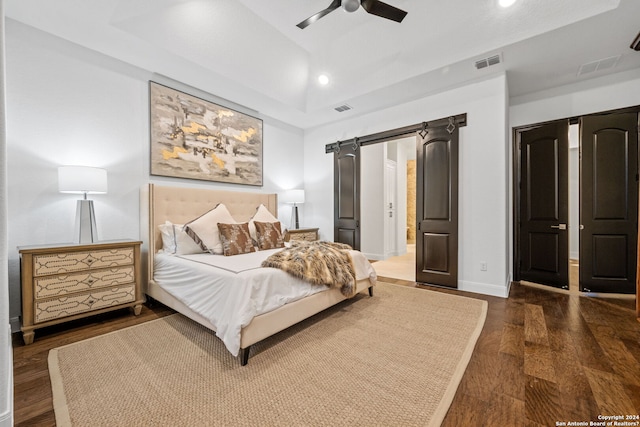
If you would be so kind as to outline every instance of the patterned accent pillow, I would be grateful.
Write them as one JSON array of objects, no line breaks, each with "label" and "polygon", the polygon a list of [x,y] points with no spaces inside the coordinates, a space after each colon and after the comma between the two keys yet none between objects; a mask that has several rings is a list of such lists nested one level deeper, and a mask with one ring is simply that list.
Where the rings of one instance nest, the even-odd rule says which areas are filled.
[{"label": "patterned accent pillow", "polygon": [[284,247],[284,240],[282,235],[280,222],[264,222],[254,221],[257,233],[258,248],[261,250],[280,248]]},{"label": "patterned accent pillow", "polygon": [[256,212],[249,221],[249,228],[251,236],[254,240],[254,244],[258,245],[257,229],[256,231],[255,221],[266,222],[271,222],[273,223],[278,222],[278,218],[274,217],[268,209],[262,204],[256,209]]},{"label": "patterned accent pillow", "polygon": [[248,223],[234,223],[230,224],[222,223],[217,224],[222,244],[223,254],[226,256],[255,252],[255,249],[249,232]]}]

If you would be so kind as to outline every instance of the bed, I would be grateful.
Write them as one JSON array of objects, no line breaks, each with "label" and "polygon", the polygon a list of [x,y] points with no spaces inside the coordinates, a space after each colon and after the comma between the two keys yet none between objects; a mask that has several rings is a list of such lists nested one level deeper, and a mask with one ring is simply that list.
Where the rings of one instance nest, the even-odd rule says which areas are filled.
[{"label": "bed", "polygon": [[[215,317],[190,303],[189,299],[175,293],[176,286],[171,287],[167,279],[170,275],[160,273],[167,261],[177,264],[189,262],[196,262],[198,271],[208,267],[201,260],[208,257],[196,255],[182,257],[172,260],[158,252],[162,249],[162,238],[158,226],[168,221],[177,224],[184,224],[206,212],[219,203],[223,203],[237,222],[247,221],[255,214],[257,206],[263,205],[277,218],[277,194],[226,191],[198,188],[189,188],[148,184],[141,189],[141,229],[143,233],[143,259],[145,275],[145,294],[215,332],[223,341],[232,354],[236,355],[236,349],[242,365],[247,365],[251,345],[262,340],[346,299],[338,288],[325,288],[301,297],[294,297],[292,301],[258,314],[238,329],[237,338],[234,333],[224,332],[230,337],[220,336],[214,323],[219,323]],[[360,253],[353,253],[359,257],[353,260],[357,270],[356,293],[367,290],[371,296],[376,277],[372,267]],[[237,273],[243,269],[238,267],[225,268],[229,275],[252,275],[254,281],[261,280],[252,266],[249,273]],[[270,270],[284,281],[283,271],[270,268],[263,268],[260,270]],[[243,255],[228,257],[217,255],[210,255],[214,257],[233,258],[236,264],[241,263]],[[238,343],[230,346],[225,338]]]}]

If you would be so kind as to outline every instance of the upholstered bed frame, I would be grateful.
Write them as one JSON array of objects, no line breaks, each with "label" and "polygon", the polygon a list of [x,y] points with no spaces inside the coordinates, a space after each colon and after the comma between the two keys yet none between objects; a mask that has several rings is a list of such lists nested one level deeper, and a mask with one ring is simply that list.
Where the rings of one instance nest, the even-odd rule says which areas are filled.
[{"label": "upholstered bed frame", "polygon": [[[215,331],[214,327],[207,319],[193,311],[161,288],[153,279],[153,255],[162,248],[162,242],[158,226],[168,221],[178,224],[183,224],[215,207],[219,203],[224,203],[236,221],[248,221],[261,203],[277,218],[277,194],[246,192],[237,192],[196,188],[177,187],[148,184],[141,189],[141,230],[143,234],[143,259],[146,263],[145,293],[150,297],[162,303],[210,329]],[[241,332],[240,356],[242,365],[246,365],[249,356],[250,346],[329,307],[345,299],[337,287],[282,306],[275,310],[255,317]],[[368,279],[357,281],[357,292],[363,291],[368,288],[371,295],[371,284]]]}]

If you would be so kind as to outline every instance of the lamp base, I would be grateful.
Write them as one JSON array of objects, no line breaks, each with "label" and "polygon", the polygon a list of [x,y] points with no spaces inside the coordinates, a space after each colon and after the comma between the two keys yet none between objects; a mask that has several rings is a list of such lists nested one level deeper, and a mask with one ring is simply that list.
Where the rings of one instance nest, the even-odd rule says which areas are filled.
[{"label": "lamp base", "polygon": [[92,200],[78,200],[77,203],[76,215],[74,231],[74,242],[80,244],[97,242],[98,240],[94,209]]},{"label": "lamp base", "polygon": [[291,223],[292,229],[300,229],[299,224],[298,209],[297,205],[294,204],[293,208],[292,209],[292,214]]}]

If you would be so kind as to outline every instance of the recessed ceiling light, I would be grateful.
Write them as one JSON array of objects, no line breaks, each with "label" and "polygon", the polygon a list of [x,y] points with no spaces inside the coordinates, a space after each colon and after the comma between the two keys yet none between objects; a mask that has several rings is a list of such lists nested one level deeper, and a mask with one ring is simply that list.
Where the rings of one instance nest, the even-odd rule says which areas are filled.
[{"label": "recessed ceiling light", "polygon": [[517,0],[499,0],[499,2],[500,6],[504,7],[504,8],[512,6],[516,1]]},{"label": "recessed ceiling light", "polygon": [[324,86],[328,85],[329,81],[329,79],[328,75],[324,74],[320,74],[318,77],[318,83],[323,86]]}]

